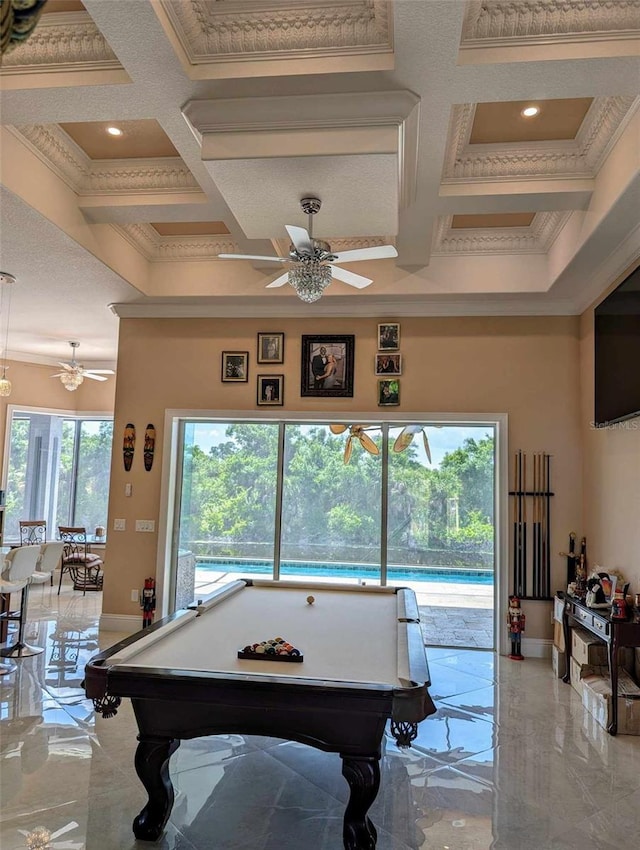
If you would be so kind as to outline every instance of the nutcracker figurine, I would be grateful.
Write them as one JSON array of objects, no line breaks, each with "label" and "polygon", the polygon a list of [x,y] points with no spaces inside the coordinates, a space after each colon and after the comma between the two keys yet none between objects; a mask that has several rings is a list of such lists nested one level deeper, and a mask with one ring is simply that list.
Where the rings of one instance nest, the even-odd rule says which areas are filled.
[{"label": "nutcracker figurine", "polygon": [[141,607],[143,611],[143,629],[151,625],[153,621],[156,605],[155,581],[152,577],[145,579],[144,588],[142,592]]},{"label": "nutcracker figurine", "polygon": [[520,600],[516,595],[509,597],[509,606],[507,618],[507,622],[509,627],[509,634],[511,641],[511,652],[509,657],[514,660],[523,660],[524,656],[521,653],[521,633],[525,631],[525,616],[522,612],[520,604]]}]

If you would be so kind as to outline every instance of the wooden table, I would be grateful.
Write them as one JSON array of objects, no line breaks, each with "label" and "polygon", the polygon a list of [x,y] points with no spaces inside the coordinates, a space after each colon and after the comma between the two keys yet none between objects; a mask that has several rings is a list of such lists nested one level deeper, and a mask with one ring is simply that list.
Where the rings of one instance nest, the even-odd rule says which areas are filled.
[{"label": "wooden table", "polygon": [[565,644],[565,656],[566,672],[562,679],[566,683],[570,683],[571,628],[577,624],[604,641],[607,646],[608,663],[612,694],[612,705],[611,720],[606,730],[612,735],[617,735],[618,651],[619,647],[640,647],[640,610],[633,609],[631,615],[625,620],[615,620],[611,618],[611,608],[601,609],[590,609],[584,601],[558,591],[557,597],[564,600],[563,617],[563,628]]}]

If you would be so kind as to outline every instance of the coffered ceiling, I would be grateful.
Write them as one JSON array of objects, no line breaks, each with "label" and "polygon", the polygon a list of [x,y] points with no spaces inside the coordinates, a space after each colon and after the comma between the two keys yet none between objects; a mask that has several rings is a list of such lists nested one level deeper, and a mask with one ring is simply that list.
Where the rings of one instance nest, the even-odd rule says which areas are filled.
[{"label": "coffered ceiling", "polygon": [[[8,357],[52,362],[66,355],[68,338],[81,341],[84,361],[103,364],[116,358],[118,316],[221,315],[225,316],[578,314],[640,256],[640,0],[316,0],[50,0],[30,40],[2,58],[0,268],[15,275]],[[273,263],[218,259],[218,254],[287,255],[286,224],[308,225],[298,203],[305,196],[319,196],[323,207],[313,220],[314,236],[329,241],[334,251],[394,243],[399,257],[345,266],[374,280],[366,290],[355,290],[334,279],[319,302],[304,305],[289,287],[264,289],[283,269]],[[522,115],[527,106],[539,109],[533,118]]]}]

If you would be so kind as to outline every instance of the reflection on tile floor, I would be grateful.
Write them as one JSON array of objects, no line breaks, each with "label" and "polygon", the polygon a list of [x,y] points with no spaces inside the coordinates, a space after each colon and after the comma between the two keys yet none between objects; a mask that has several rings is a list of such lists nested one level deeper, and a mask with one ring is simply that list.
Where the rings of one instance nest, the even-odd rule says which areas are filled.
[{"label": "reflection on tile floor", "polygon": [[[29,642],[47,646],[44,654],[20,662],[18,672],[2,678],[0,710],[0,846],[5,850],[27,848],[27,836],[40,826],[50,832],[52,850],[125,850],[148,847],[176,850],[335,850],[342,848],[342,820],[347,793],[339,757],[291,742],[238,735],[220,736],[184,742],[172,758],[171,772],[177,798],[167,830],[157,845],[134,841],[130,824],[147,799],[133,769],[136,727],[128,702],[113,719],[96,718],[81,686],[84,664],[99,648],[115,642],[119,635],[97,632],[100,596],[35,588],[30,602]],[[610,737],[584,712],[575,690],[553,677],[549,662],[529,659],[517,664],[486,651],[433,648],[428,650],[437,713],[421,724],[418,739],[409,751],[399,751],[391,737],[386,737],[380,792],[370,814],[378,829],[378,850],[608,850],[632,845],[640,831],[640,737]]]}]

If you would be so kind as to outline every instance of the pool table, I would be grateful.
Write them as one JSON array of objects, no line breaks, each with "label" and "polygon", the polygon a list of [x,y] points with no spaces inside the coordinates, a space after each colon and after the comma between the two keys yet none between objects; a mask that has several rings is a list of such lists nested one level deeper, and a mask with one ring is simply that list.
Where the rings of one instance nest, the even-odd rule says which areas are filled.
[{"label": "pool table", "polygon": [[[343,836],[345,850],[375,850],[377,833],[367,813],[379,790],[381,745],[387,719],[398,744],[407,747],[417,734],[417,724],[436,711],[428,691],[429,673],[414,592],[404,588],[243,579],[223,586],[192,609],[181,610],[96,656],[86,665],[85,692],[105,717],[115,713],[122,697],[131,698],[139,730],[135,769],[148,794],[148,802],[133,822],[136,839],[158,840],[169,817],[174,797],[168,762],[181,740],[216,734],[255,734],[297,741],[341,756],[343,774],[351,790],[344,817]],[[239,649],[280,636],[302,652],[302,664],[237,658]]]}]

